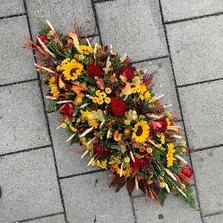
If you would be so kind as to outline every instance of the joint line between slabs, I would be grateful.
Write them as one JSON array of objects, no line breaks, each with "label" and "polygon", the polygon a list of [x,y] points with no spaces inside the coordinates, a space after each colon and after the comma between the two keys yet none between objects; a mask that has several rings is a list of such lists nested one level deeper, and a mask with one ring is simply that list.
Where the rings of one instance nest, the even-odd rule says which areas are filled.
[{"label": "joint line between slabs", "polygon": [[86,172],[75,174],[65,176],[59,177],[60,180],[67,179],[80,176],[91,174],[95,173],[104,172],[107,170],[100,169],[99,170],[95,170],[87,172]]},{"label": "joint line between slabs", "polygon": [[132,64],[134,64],[139,63],[152,61],[162,59],[169,58],[169,55],[163,55],[165,56],[156,57],[142,60],[137,61],[133,61]]},{"label": "joint line between slabs", "polygon": [[[39,74],[37,71],[38,77],[38,79],[40,91],[42,99],[43,107],[44,112],[47,126],[49,138],[52,146],[51,145],[53,156],[53,157],[55,168],[59,190],[61,202],[64,212],[64,214],[65,222],[68,223],[68,219],[67,218],[65,204],[63,196],[62,189],[59,178],[59,173],[56,158],[53,142],[51,133],[49,123],[49,121],[46,110],[46,103],[45,105],[43,90],[41,84],[41,79]],[[26,13],[27,22],[30,36],[30,37],[32,41],[32,34],[30,21],[28,13],[26,0],[23,0],[24,6]],[[34,61],[37,62],[36,58],[34,56]],[[34,54],[34,49],[33,51],[33,56]]]},{"label": "joint line between slabs", "polygon": [[0,157],[2,157],[21,153],[29,152],[37,150],[39,150],[52,147],[52,145],[50,144],[47,145],[42,146],[26,149],[17,151],[5,153],[4,154],[0,154]]},{"label": "joint line between slabs", "polygon": [[26,80],[14,82],[4,84],[0,84],[0,87],[5,87],[19,84],[28,83],[33,81],[37,81],[40,79],[36,78],[34,78],[32,79]]},{"label": "joint line between slabs", "polygon": [[2,16],[1,15],[0,20],[5,19],[11,18],[18,17],[26,15],[26,11],[25,13],[11,14],[13,15]]},{"label": "joint line between slabs", "polygon": [[[158,0],[159,7],[160,11],[161,19],[164,31],[165,38],[166,40],[167,48],[169,55],[170,62],[171,64],[172,72],[174,80],[174,82],[177,98],[178,103],[181,116],[182,120],[183,127],[185,132],[185,137],[188,147],[189,145],[189,143],[185,126],[184,116],[183,115],[181,103],[179,93],[177,86],[177,85],[173,63],[170,47],[168,38],[167,33],[166,24],[165,26],[163,11],[162,7],[161,0]],[[201,221],[204,222],[203,220],[203,216],[202,215],[200,201],[199,197],[199,193],[196,182],[196,178],[194,174],[194,186],[196,194],[198,207],[200,211],[199,211],[200,213]],[[193,163],[191,157],[191,156],[189,153],[189,157],[192,168],[193,168]]]},{"label": "joint line between slabs", "polygon": [[132,209],[133,216],[134,220],[134,223],[138,223],[137,219],[136,210],[135,209],[133,197],[129,196]]},{"label": "joint line between slabs", "polygon": [[100,27],[99,25],[98,18],[95,5],[94,0],[91,0],[91,4],[94,16],[96,26],[99,38],[100,44],[102,44],[102,40],[101,36]]},{"label": "joint line between slabs", "polygon": [[64,215],[64,212],[59,212],[57,213],[46,215],[35,217],[29,219],[21,220],[13,222],[14,223],[21,223],[31,221],[42,219],[46,218],[47,217],[51,217],[59,215]]},{"label": "joint line between slabs", "polygon": [[114,2],[116,0],[97,0],[93,2],[96,3],[103,3],[110,2]]},{"label": "joint line between slabs", "polygon": [[212,146],[201,148],[194,150],[191,151],[191,153],[196,153],[196,152],[208,150],[217,148],[222,147],[223,147],[223,144],[219,144],[219,145]]},{"label": "joint line between slabs", "polygon": [[222,81],[223,79],[223,78],[218,78],[216,79],[206,80],[198,82],[186,84],[179,85],[176,87],[181,88],[182,88],[186,87],[199,85],[202,84],[211,83],[217,81]]},{"label": "joint line between slabs", "polygon": [[197,20],[199,19],[211,17],[215,17],[218,16],[223,15],[223,12],[218,12],[216,13],[208,14],[204,15],[191,17],[183,19],[168,21],[164,21],[164,24],[172,24],[184,22]]},{"label": "joint line between slabs", "polygon": [[216,212],[211,214],[204,215],[203,217],[210,217],[218,215],[223,214],[223,211],[218,211],[220,212]]}]

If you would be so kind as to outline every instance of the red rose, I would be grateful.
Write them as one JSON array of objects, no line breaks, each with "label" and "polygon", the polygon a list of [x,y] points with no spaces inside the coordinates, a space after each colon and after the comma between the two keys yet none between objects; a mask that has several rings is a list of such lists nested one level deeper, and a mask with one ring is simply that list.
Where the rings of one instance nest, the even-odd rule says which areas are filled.
[{"label": "red rose", "polygon": [[132,79],[134,76],[134,71],[128,67],[126,67],[128,66],[124,67],[122,71],[124,75],[127,79]]},{"label": "red rose", "polygon": [[100,67],[97,66],[93,64],[87,67],[87,74],[93,78],[96,77],[100,77],[101,70]]},{"label": "red rose", "polygon": [[103,157],[107,155],[109,153],[108,148],[104,147],[103,148],[101,143],[98,143],[95,148],[94,148],[97,155],[102,158]]},{"label": "red rose", "polygon": [[132,168],[135,169],[135,170],[140,168],[144,163],[144,161],[142,159],[135,157],[135,162],[132,161],[132,159],[130,163]]},{"label": "red rose", "polygon": [[[45,44],[49,43],[48,42],[48,40],[47,35],[39,35],[38,38]],[[41,46],[37,38],[36,44],[39,46]]]},{"label": "red rose", "polygon": [[150,124],[150,129],[155,132],[165,132],[167,129],[168,124],[166,118],[164,117],[165,118],[161,118],[155,121],[151,121]]},{"label": "red rose", "polygon": [[193,175],[193,171],[191,167],[187,165],[185,166],[184,166],[181,172],[183,175],[189,178]]},{"label": "red rose", "polygon": [[59,109],[58,112],[61,112],[66,116],[71,119],[73,116],[73,108],[74,108],[72,104],[66,104],[62,105]]},{"label": "red rose", "polygon": [[115,116],[119,116],[123,115],[126,109],[126,105],[122,99],[116,98],[111,98],[110,106],[111,110],[111,111]]}]

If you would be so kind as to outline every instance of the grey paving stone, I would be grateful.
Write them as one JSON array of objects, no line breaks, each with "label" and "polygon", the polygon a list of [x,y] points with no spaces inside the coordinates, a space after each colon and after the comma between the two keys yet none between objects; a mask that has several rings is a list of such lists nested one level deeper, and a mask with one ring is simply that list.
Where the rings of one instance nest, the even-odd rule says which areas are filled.
[{"label": "grey paving stone", "polygon": [[33,66],[34,60],[33,61],[32,51],[27,50],[22,48],[25,42],[25,35],[28,35],[28,28],[26,18],[24,15],[19,17],[9,18],[0,20],[0,38],[1,42],[0,53],[0,85],[4,84],[31,79],[37,78],[37,76]]},{"label": "grey paving stone", "polygon": [[70,142],[66,143],[66,141],[69,137],[65,129],[56,129],[60,124],[58,120],[60,116],[60,115],[55,112],[54,113],[50,113],[48,114],[52,138],[55,151],[57,163],[59,174],[60,177],[76,174],[92,171],[96,169],[97,168],[90,167],[92,166],[87,167],[87,163],[90,161],[86,158],[81,159],[81,156],[83,152],[81,153],[74,150],[82,147],[78,144],[74,144],[70,145]]},{"label": "grey paving stone", "polygon": [[25,12],[23,4],[23,1],[21,0],[1,0],[0,14],[0,18],[1,17],[7,16],[15,14],[23,13]]},{"label": "grey paving stone", "polygon": [[30,221],[27,221],[27,223],[65,223],[64,216],[65,215],[60,214],[62,215],[58,215],[49,217],[45,217],[43,218]]},{"label": "grey paving stone", "polygon": [[168,58],[164,59],[162,59],[146,62],[134,64],[137,68],[144,69],[146,69],[148,73],[153,73],[157,71],[154,75],[153,84],[154,82],[153,93],[158,95],[165,94],[165,95],[161,100],[162,103],[167,104],[167,105],[172,104],[173,106],[167,108],[167,111],[171,111],[177,114],[178,119],[180,119],[181,118],[176,93],[173,76],[171,67],[170,62]]},{"label": "grey paving stone", "polygon": [[31,25],[33,37],[37,35],[37,27],[38,19],[44,20],[47,19],[51,22],[54,27],[66,32],[70,31],[74,31],[74,25],[75,19],[82,25],[83,29],[83,34],[93,34],[95,27],[95,21],[93,11],[91,5],[91,0],[51,0],[47,1],[41,0],[27,0],[27,7]]},{"label": "grey paving stone", "polygon": [[169,21],[182,19],[199,16],[210,14],[223,11],[223,5],[221,0],[195,0],[197,1],[191,0],[186,0],[188,1],[180,0],[161,0],[163,11],[165,21]]},{"label": "grey paving stone", "polygon": [[223,38],[220,37],[223,36],[223,29],[222,25],[223,21],[223,16],[218,16],[216,17],[212,17],[204,18],[196,20],[167,25],[167,30],[170,47],[171,51],[177,84],[179,85],[214,79],[223,77],[221,72],[222,68],[223,46]]},{"label": "grey paving stone", "polygon": [[214,215],[209,217],[205,217],[204,219],[204,223],[221,223],[223,218],[223,214],[216,214],[218,215]]},{"label": "grey paving stone", "polygon": [[115,51],[121,54],[127,53],[131,58],[135,61],[156,57],[168,54],[166,48],[164,34],[160,18],[158,2],[154,0],[149,1],[147,0],[129,0],[127,1],[109,1],[104,3],[100,3],[96,4],[96,9],[99,21],[99,24],[103,43],[108,45],[112,44]]},{"label": "grey paving stone", "polygon": [[10,86],[0,87],[0,108],[0,127],[1,137],[0,154],[22,150],[37,147],[48,145],[50,143],[43,109],[38,82],[36,81],[31,81],[31,82],[15,85]]},{"label": "grey paving stone", "polygon": [[2,191],[2,195],[0,203],[1,222],[9,222],[20,221],[22,220],[63,211],[60,199],[59,189],[57,182],[53,156],[51,148],[45,148],[39,150],[31,151],[2,157],[0,164],[0,175]]},{"label": "grey paving stone", "polygon": [[204,148],[206,147],[215,146],[223,143],[223,139],[222,124],[223,118],[222,114],[223,104],[222,97],[223,89],[222,87],[223,81],[216,81],[214,82],[190,86],[188,87],[180,88],[179,91],[185,123],[187,134],[189,141],[189,146],[194,149]]},{"label": "grey paving stone", "polygon": [[145,198],[141,197],[138,197],[133,199],[133,203],[135,210],[137,221],[137,222],[142,223],[155,223],[159,222],[164,223],[174,223],[172,222],[181,223],[202,223],[201,220],[199,211],[196,211],[190,208],[188,204],[185,203],[183,199],[180,198],[182,197],[177,197],[173,195],[169,195],[169,196],[165,202],[164,206],[162,207],[152,203],[149,199],[147,204],[146,202],[145,204]]},{"label": "grey paving stone", "polygon": [[134,222],[131,204],[130,199],[125,188],[118,193],[115,193],[113,189],[108,188],[108,175],[107,171],[102,173],[97,173],[70,178],[65,179],[61,180],[61,184],[68,218],[68,221],[73,222],[79,222],[90,223],[94,222],[101,223],[119,223],[117,222],[126,223],[132,223]]},{"label": "grey paving stone", "polygon": [[223,176],[222,169],[223,157],[222,155],[223,147],[215,148],[203,151],[196,152],[191,154],[194,168],[196,182],[198,189],[199,197],[201,208],[203,215],[207,215],[212,214],[223,211],[223,190],[222,192]]}]

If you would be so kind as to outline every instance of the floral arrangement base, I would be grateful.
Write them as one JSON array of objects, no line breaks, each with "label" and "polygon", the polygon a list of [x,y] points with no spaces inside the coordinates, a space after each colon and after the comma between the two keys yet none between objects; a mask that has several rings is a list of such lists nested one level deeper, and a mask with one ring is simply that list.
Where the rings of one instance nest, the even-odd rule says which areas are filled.
[{"label": "floral arrangement base", "polygon": [[89,161],[87,165],[96,166],[110,171],[110,186],[115,186],[117,192],[125,185],[129,194],[133,192],[134,188],[139,189],[151,200],[162,205],[168,194],[172,192],[183,197],[191,206],[195,208],[195,200],[192,194],[191,184],[193,171],[183,157],[185,153],[189,151],[184,141],[180,141],[182,136],[174,114],[165,111],[166,106],[158,100],[163,96],[157,96],[152,92],[153,80],[152,75],[132,66],[131,60],[127,55],[121,56],[113,51],[112,47],[96,44],[92,45],[88,38],[81,38],[79,28],[73,32],[69,32],[65,35],[57,31],[47,20],[46,23],[42,23],[39,34],[34,42],[27,38],[26,47],[34,50],[39,63],[34,65],[38,72],[42,73],[42,81],[49,86],[49,91],[46,96],[50,101],[50,108],[61,114],[59,127],[67,130],[69,135],[67,141],[73,143],[77,142],[84,146],[83,157],[87,157]]}]

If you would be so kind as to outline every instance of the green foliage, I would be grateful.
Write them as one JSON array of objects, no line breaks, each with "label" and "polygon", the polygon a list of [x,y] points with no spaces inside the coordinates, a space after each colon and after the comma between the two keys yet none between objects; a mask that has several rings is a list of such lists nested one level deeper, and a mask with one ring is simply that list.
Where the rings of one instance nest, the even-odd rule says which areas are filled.
[{"label": "green foliage", "polygon": [[162,206],[163,206],[166,199],[168,195],[168,191],[167,193],[166,189],[161,189],[158,194],[159,201]]},{"label": "green foliage", "polygon": [[44,21],[40,18],[36,19],[39,21],[37,21],[38,33],[41,34],[47,35],[48,31],[49,33],[49,28],[45,21]]},{"label": "green foliage", "polygon": [[187,197],[185,199],[186,203],[188,203],[192,209],[193,208],[194,210],[198,210],[198,209],[195,197],[193,193],[193,188],[190,186],[187,187],[187,191],[186,193]]},{"label": "green foliage", "polygon": [[58,105],[55,101],[51,100],[48,100],[47,103],[47,111],[48,113],[57,111],[58,109]]}]

